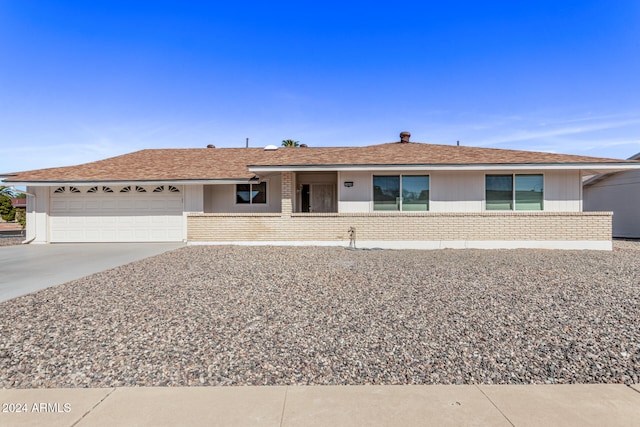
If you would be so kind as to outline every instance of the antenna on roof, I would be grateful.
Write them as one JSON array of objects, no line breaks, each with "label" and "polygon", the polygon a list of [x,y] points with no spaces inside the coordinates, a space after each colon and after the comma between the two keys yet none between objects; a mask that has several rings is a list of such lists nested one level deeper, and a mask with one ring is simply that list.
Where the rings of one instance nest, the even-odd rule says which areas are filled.
[{"label": "antenna on roof", "polygon": [[249,139],[247,136],[246,141],[246,147],[244,148],[249,148]]}]

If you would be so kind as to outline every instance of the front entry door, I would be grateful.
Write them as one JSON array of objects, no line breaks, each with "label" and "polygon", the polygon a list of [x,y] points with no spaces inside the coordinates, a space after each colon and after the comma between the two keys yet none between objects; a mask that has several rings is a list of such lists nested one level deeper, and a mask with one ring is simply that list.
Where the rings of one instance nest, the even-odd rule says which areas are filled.
[{"label": "front entry door", "polygon": [[323,213],[336,212],[336,197],[335,184],[310,184],[310,212]]}]

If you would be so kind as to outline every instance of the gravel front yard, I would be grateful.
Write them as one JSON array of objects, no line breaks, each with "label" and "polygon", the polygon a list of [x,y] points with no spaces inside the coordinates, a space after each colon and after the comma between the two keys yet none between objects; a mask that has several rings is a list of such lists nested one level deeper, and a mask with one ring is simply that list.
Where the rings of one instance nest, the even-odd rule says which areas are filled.
[{"label": "gravel front yard", "polygon": [[640,379],[640,242],[617,242],[614,252],[521,250],[351,251],[341,248],[294,248],[190,246],[0,304],[0,387],[73,387],[316,384],[407,384],[638,383]]}]

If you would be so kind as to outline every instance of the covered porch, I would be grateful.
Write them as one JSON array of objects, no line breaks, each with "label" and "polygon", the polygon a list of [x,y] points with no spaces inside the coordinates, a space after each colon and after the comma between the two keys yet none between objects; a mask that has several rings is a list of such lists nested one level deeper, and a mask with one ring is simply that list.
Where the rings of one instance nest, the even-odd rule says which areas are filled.
[{"label": "covered porch", "polygon": [[[375,211],[369,208],[373,192],[367,190],[365,175],[358,176],[336,172],[281,172],[276,176],[262,177],[279,186],[271,191],[271,196],[278,194],[278,202],[269,204],[270,210],[231,212],[195,212],[187,214],[187,241],[193,244],[204,244],[348,245],[350,241],[349,228],[355,229],[356,244],[360,247],[437,249],[444,248],[526,248],[611,250],[611,212],[551,211],[478,211],[456,212],[424,211]],[[350,186],[355,180],[362,212],[344,211],[338,207],[350,206],[349,194],[355,194]]]}]

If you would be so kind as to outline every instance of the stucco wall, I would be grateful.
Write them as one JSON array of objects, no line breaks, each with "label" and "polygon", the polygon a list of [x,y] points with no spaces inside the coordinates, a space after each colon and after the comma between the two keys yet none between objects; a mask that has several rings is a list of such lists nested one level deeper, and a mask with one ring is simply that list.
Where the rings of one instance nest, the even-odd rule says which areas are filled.
[{"label": "stucco wall", "polygon": [[[338,212],[350,212],[354,213],[371,211],[372,189],[372,172],[367,172],[344,171],[346,172],[340,172],[338,179]],[[347,181],[354,184],[350,187],[345,187],[343,183]]]},{"label": "stucco wall", "polygon": [[[544,175],[544,183],[545,187],[544,198],[545,211],[560,212],[577,212],[582,210],[581,195],[582,180],[580,171],[547,171]],[[604,209],[605,212],[610,209]]]},{"label": "stucco wall", "polygon": [[204,185],[204,212],[213,213],[258,213],[281,212],[281,182],[280,173],[263,178],[267,183],[267,203],[250,205],[248,204],[236,204],[235,184]]},{"label": "stucco wall", "polygon": [[183,194],[184,212],[204,212],[204,207],[203,203],[204,201],[204,185],[184,185],[183,188]]},{"label": "stucco wall", "polygon": [[[485,171],[420,171],[404,172],[397,171],[371,172],[340,172],[338,185],[339,193],[339,213],[351,213],[372,212],[372,175],[430,175],[430,198],[429,211],[434,212],[483,212],[485,195]],[[581,180],[579,171],[544,171],[544,212],[581,212]],[[489,174],[539,174],[539,171],[517,171],[505,170],[492,172]],[[354,182],[352,187],[344,187],[344,181]]]}]

